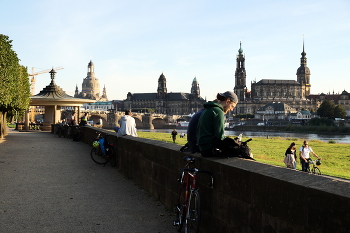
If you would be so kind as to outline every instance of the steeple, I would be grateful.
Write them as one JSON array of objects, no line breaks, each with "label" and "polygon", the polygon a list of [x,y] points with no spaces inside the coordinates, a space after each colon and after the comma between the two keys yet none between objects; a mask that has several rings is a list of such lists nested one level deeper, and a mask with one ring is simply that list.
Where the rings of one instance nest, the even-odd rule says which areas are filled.
[{"label": "steeple", "polygon": [[198,82],[195,76],[192,83],[191,92],[191,94],[193,94],[197,97],[199,97],[200,93],[199,83]]},{"label": "steeple", "polygon": [[304,38],[303,40],[303,50],[301,54],[300,63],[300,67],[298,68],[296,73],[297,77],[297,82],[301,85],[302,93],[300,93],[300,98],[307,98],[310,94],[310,90],[311,86],[310,81],[310,77],[311,75],[310,70],[307,66],[307,60],[305,51],[305,47]]},{"label": "steeple", "polygon": [[238,97],[240,101],[243,101],[245,99],[245,95],[246,81],[245,59],[245,57],[243,54],[242,44],[240,40],[240,48],[239,48],[237,57],[236,62],[235,80],[235,84],[234,91],[235,93]]},{"label": "steeple", "polygon": [[166,79],[163,73],[163,71],[158,80],[157,97],[158,98],[165,98],[165,97],[167,93],[166,83]]}]

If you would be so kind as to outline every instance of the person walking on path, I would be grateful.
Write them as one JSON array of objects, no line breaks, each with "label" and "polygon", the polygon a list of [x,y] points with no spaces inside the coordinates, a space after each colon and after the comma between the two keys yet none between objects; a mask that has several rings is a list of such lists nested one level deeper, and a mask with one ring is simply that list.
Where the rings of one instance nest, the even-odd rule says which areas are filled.
[{"label": "person walking on path", "polygon": [[173,143],[177,142],[176,141],[177,132],[176,129],[174,129],[171,134],[172,136]]},{"label": "person walking on path", "polygon": [[302,171],[308,172],[309,168],[309,162],[308,162],[310,159],[310,153],[311,153],[316,157],[321,160],[321,158],[317,156],[317,154],[313,151],[311,147],[309,146],[308,141],[304,141],[303,145],[300,147],[299,152],[302,167]]},{"label": "person walking on path", "polygon": [[126,110],[125,113],[125,115],[121,117],[121,120],[120,127],[117,133],[117,137],[128,135],[136,137],[138,136],[137,133],[136,125],[135,120],[132,116],[132,112],[130,110]]},{"label": "person walking on path", "polygon": [[288,168],[291,168],[296,169],[296,145],[293,141],[287,149],[285,153],[284,163],[285,163]]}]

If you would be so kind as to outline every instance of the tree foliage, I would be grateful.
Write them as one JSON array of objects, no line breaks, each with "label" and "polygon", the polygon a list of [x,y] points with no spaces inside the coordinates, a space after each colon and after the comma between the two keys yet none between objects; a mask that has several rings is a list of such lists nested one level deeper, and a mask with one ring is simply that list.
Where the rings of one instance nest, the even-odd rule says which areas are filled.
[{"label": "tree foliage", "polygon": [[19,60],[20,61],[15,52],[12,48],[12,39],[11,41],[7,35],[0,34],[0,113],[0,126],[1,130],[0,133],[0,137],[2,137],[5,130],[4,130],[6,123],[6,114],[15,111],[22,111],[28,109],[29,105],[30,97],[30,86],[28,77],[27,68],[19,64]]},{"label": "tree foliage", "polygon": [[334,110],[334,117],[337,118],[343,118],[347,115],[345,107],[342,105],[336,105],[336,106]]},{"label": "tree foliage", "polygon": [[324,100],[320,106],[317,111],[317,113],[320,117],[331,118],[344,118],[346,115],[346,111],[343,105],[335,105],[332,101],[326,100]]},{"label": "tree foliage", "polygon": [[320,106],[317,111],[317,113],[320,117],[333,118],[334,118],[334,113],[335,105],[332,101],[326,100],[324,100]]}]

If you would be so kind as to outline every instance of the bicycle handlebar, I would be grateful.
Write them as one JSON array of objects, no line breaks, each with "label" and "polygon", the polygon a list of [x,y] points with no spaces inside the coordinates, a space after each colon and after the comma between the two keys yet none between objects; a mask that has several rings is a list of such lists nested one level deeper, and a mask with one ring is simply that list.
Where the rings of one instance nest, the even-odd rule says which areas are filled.
[{"label": "bicycle handlebar", "polygon": [[209,188],[213,188],[214,178],[213,174],[211,172],[203,170],[201,170],[194,168],[183,168],[182,171],[182,173],[186,171],[190,172],[201,173],[205,173],[209,175],[210,175],[211,179],[211,183],[207,184],[211,187]]}]

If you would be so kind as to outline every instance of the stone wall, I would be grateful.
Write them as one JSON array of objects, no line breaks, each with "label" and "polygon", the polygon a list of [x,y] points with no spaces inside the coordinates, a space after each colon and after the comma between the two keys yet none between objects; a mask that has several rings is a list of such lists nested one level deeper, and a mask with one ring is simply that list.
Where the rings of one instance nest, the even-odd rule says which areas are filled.
[{"label": "stone wall", "polygon": [[[324,176],[317,176],[289,169],[236,158],[227,159],[219,158],[205,158],[195,155],[197,168],[210,171],[215,175],[214,189],[208,188],[209,178],[204,174],[200,174],[201,216],[201,233],[224,232],[293,232],[297,233],[324,232],[349,232],[350,226],[350,182]],[[179,152],[180,145],[127,136],[116,139],[115,134],[104,130],[98,130],[111,134],[109,140],[115,143],[118,155],[118,169],[167,206],[171,210],[175,204],[179,185],[177,181],[181,169],[185,164],[182,159],[186,154]],[[84,141],[90,144],[98,128],[84,127]]]}]

